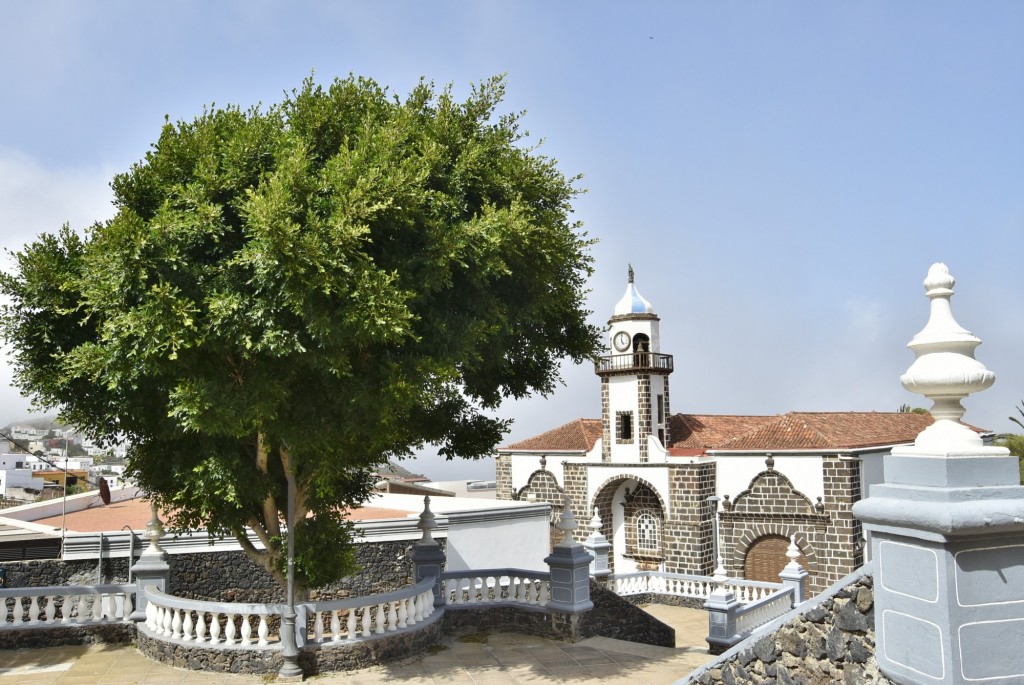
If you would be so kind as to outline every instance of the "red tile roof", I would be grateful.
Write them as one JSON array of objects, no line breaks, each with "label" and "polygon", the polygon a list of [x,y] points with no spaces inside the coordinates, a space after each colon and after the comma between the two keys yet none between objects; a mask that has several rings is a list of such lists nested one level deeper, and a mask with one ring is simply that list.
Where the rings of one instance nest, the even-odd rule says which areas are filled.
[{"label": "red tile roof", "polygon": [[706,415],[676,414],[669,418],[670,435],[673,441],[671,448],[708,449],[718,447],[739,435],[745,434],[755,430],[774,417],[768,416]]},{"label": "red tile roof", "polygon": [[[670,417],[670,432],[673,442],[670,448],[674,454],[695,454],[702,450],[715,449],[748,450],[824,449],[829,450],[856,449],[913,442],[918,434],[934,421],[930,414],[883,412],[791,412],[783,415],[766,416],[710,415],[677,414]],[[570,450],[589,451],[601,436],[601,420],[579,419],[539,435],[507,446],[504,450]]]},{"label": "red tile roof", "polygon": [[933,423],[931,414],[864,412],[792,412],[787,414],[775,417],[745,434],[737,435],[717,447],[724,449],[743,449],[760,450],[783,449],[853,449],[913,442],[919,433]]},{"label": "red tile roof", "polygon": [[502,449],[513,450],[590,451],[602,434],[602,421],[598,419],[578,419],[531,438],[511,444]]}]

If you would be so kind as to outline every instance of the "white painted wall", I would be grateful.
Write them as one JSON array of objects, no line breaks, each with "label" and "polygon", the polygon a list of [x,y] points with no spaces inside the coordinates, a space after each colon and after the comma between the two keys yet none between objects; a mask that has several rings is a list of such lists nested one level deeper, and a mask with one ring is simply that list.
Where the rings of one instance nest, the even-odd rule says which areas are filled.
[{"label": "white painted wall", "polygon": [[622,556],[626,548],[625,525],[625,514],[624,509],[621,505],[624,501],[624,493],[626,488],[635,489],[639,483],[631,480],[622,483],[615,493],[612,507],[613,517],[613,540],[614,568],[616,573],[632,573],[638,570],[635,560]]},{"label": "white painted wall", "polygon": [[664,504],[666,520],[669,516],[671,505],[668,495],[669,489],[669,476],[667,467],[638,467],[617,464],[613,467],[607,468],[597,468],[589,470],[587,499],[588,507],[592,507],[599,488],[609,479],[622,476],[629,478],[642,480],[650,484],[660,496]]},{"label": "white painted wall", "polygon": [[22,454],[2,454],[0,457],[0,469],[7,469],[28,468],[27,460],[32,455]]},{"label": "white painted wall", "polygon": [[466,521],[458,514],[448,514],[449,524],[447,541],[447,570],[458,570],[508,567],[532,570],[547,571],[548,567],[544,560],[550,552],[550,539],[549,512],[546,507],[529,518],[518,518],[510,520]]},{"label": "white painted wall", "polygon": [[32,477],[31,469],[0,469],[0,494],[7,496],[9,488],[22,488],[37,489],[41,487],[41,481]]},{"label": "white painted wall", "polygon": [[[752,480],[757,474],[766,469],[765,454],[736,456],[719,454],[714,456],[717,466],[716,495],[720,497],[727,494],[734,503],[737,496],[749,487]],[[776,455],[772,455],[775,461],[774,469],[787,477],[792,483],[795,489],[808,497],[813,505],[818,496],[824,496],[824,478],[821,455],[812,454],[802,455]]]},{"label": "white painted wall", "polygon": [[[638,390],[638,381],[635,375],[611,376],[609,380],[609,404],[611,424],[611,460],[615,462],[639,462],[640,455],[638,429],[639,423]],[[633,412],[633,442],[629,444],[618,444],[616,438],[616,418],[617,412]]]}]

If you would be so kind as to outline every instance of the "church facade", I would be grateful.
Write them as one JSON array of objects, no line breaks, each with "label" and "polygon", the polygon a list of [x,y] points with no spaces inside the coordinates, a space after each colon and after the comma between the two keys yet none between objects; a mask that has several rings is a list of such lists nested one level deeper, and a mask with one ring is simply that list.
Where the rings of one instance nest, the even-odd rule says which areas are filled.
[{"label": "church facade", "polygon": [[[777,581],[791,536],[795,536],[812,592],[819,592],[863,564],[865,544],[861,524],[852,514],[852,505],[866,495],[868,486],[882,481],[882,459],[894,446],[910,444],[933,421],[929,414],[864,412],[795,412],[770,417],[670,413],[670,378],[675,366],[672,355],[661,352],[658,315],[636,289],[631,269],[626,291],[609,321],[608,352],[597,360],[595,371],[600,380],[602,418],[580,419],[498,450],[496,464],[497,498],[550,502],[554,521],[560,514],[567,494],[577,520],[590,521],[596,512],[612,548],[610,561],[614,574],[650,570],[709,575],[717,564],[714,519],[719,523],[718,553],[730,577]],[[588,532],[582,525],[577,533],[582,541]]]}]

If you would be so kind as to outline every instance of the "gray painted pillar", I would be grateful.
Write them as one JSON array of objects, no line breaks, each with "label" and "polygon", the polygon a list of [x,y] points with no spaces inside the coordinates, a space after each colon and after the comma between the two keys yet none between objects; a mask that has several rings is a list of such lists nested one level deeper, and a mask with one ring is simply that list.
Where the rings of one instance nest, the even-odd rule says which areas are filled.
[{"label": "gray painted pillar", "polygon": [[790,559],[779,575],[785,588],[793,588],[793,608],[807,600],[806,581],[810,574],[797,562],[800,552],[795,541],[795,534],[790,539],[790,544],[785,556]]},{"label": "gray painted pillar", "polygon": [[162,522],[159,518],[155,502],[150,505],[152,515],[144,534],[150,541],[149,547],[141,554],[138,560],[131,568],[137,589],[135,609],[130,617],[134,621],[144,621],[146,617],[146,609],[148,602],[145,595],[146,588],[153,587],[163,592],[168,591],[170,570],[168,562],[168,554],[160,547],[159,542],[164,533]]},{"label": "gray painted pillar", "polygon": [[704,605],[708,613],[708,635],[706,639],[711,653],[720,654],[741,640],[737,632],[736,625],[736,612],[741,606],[740,600],[725,585],[728,578],[722,563],[722,558],[719,554],[718,563],[713,578],[717,585],[716,589],[709,595]]},{"label": "gray painted pillar", "polygon": [[555,527],[563,532],[563,539],[553,547],[553,553],[544,559],[549,566],[551,575],[551,592],[547,607],[552,610],[567,613],[578,613],[590,610],[594,605],[590,598],[590,564],[593,558],[584,548],[582,544],[574,541],[573,532],[576,528],[576,521],[572,511],[570,499],[566,495],[563,513]]},{"label": "gray painted pillar", "polygon": [[595,506],[594,515],[589,526],[592,532],[583,543],[583,547],[593,558],[590,567],[590,575],[599,580],[603,580],[610,575],[609,555],[612,545],[600,531],[602,525],[602,521]]},{"label": "gray painted pillar", "polygon": [[436,578],[432,589],[434,596],[434,607],[442,607],[445,603],[445,597],[442,592],[440,577],[446,562],[446,557],[437,541],[433,539],[431,531],[437,528],[436,518],[429,506],[430,496],[424,496],[424,508],[420,515],[417,527],[423,531],[421,539],[413,545],[410,556],[413,563],[414,577],[417,583],[427,577]]},{"label": "gray painted pillar", "polygon": [[928,325],[908,344],[918,357],[901,380],[904,386],[933,400],[934,424],[920,433],[912,447],[897,448],[884,458],[884,484],[872,487],[869,498],[857,503],[853,510],[871,534],[872,556],[875,565],[874,596],[877,662],[882,672],[898,684],[966,684],[1002,685],[1024,683],[1024,649],[1019,648],[1024,631],[1024,489],[1019,484],[1018,462],[1003,448],[985,446],[977,433],[961,423],[963,397],[991,386],[995,376],[972,356],[980,340],[959,326],[953,318],[949,302],[954,281],[943,264],[932,266],[924,283],[932,305]]}]

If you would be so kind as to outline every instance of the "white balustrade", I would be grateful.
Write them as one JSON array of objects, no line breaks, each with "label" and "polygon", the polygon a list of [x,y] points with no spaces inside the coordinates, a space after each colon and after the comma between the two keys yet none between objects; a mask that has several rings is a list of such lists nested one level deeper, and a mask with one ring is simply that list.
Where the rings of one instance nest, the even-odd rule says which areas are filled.
[{"label": "white balustrade", "polygon": [[760,627],[788,612],[793,606],[793,588],[786,588],[765,595],[756,601],[737,610],[736,615],[736,631],[741,637],[746,637]]},{"label": "white balustrade", "polygon": [[98,586],[80,586],[13,588],[0,589],[0,630],[74,624],[79,625],[128,621],[134,605],[133,598],[137,588],[133,585],[102,585]]},{"label": "white balustrade", "polygon": [[[650,593],[706,600],[716,585],[710,576],[656,572],[651,571],[612,575],[607,578],[608,588],[622,596]],[[725,585],[742,604],[749,604],[760,600],[783,588],[782,583],[775,583],[730,579]]]}]

